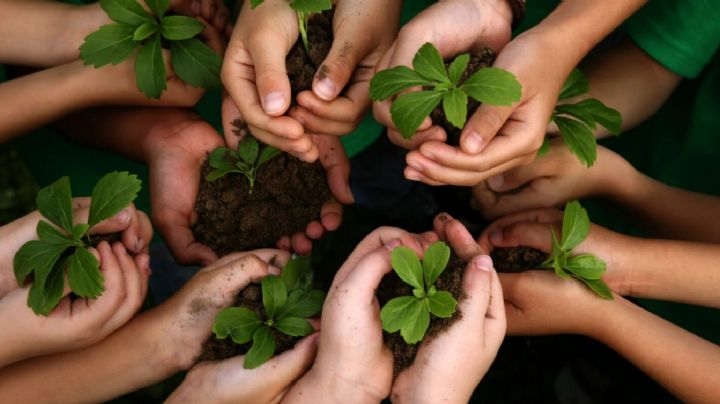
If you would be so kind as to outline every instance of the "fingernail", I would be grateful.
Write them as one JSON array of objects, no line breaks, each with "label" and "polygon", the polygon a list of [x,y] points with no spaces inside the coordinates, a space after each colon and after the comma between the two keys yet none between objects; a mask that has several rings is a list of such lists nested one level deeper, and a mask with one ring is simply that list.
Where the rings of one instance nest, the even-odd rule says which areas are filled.
[{"label": "fingernail", "polygon": [[191,5],[191,9],[192,13],[196,15],[200,13],[200,6],[201,8],[200,1],[198,0],[194,0]]},{"label": "fingernail", "polygon": [[142,250],[144,246],[144,242],[142,238],[136,238],[134,249],[135,254],[136,253],[140,253]]},{"label": "fingernail", "polygon": [[489,271],[493,268],[493,264],[492,260],[489,256],[485,255],[483,255],[476,257],[473,261],[473,265],[475,269],[482,271]]},{"label": "fingernail", "polygon": [[285,103],[285,99],[284,95],[280,92],[272,92],[265,97],[263,101],[263,107],[266,113],[271,114],[281,113]]},{"label": "fingernail", "polygon": [[420,151],[421,155],[422,155],[427,158],[433,160],[435,160],[435,154],[431,151],[427,150],[423,150],[421,149]]},{"label": "fingernail", "polygon": [[498,190],[503,186],[504,182],[504,177],[501,173],[488,179],[487,183],[492,190]]},{"label": "fingernail", "polygon": [[384,245],[387,249],[392,251],[395,248],[400,246],[401,244],[400,240],[396,239],[393,239],[388,242],[384,243]]},{"label": "fingernail", "polygon": [[128,223],[131,215],[129,209],[124,209],[118,213],[115,217],[115,220],[121,223]]},{"label": "fingernail", "polygon": [[328,78],[324,78],[324,79],[317,81],[314,86],[314,90],[317,96],[322,99],[326,101],[331,101],[336,97],[337,91],[337,87],[333,81]]},{"label": "fingernail", "polygon": [[475,154],[475,153],[479,153],[482,149],[484,145],[484,140],[476,131],[472,131],[467,134],[465,141],[465,147],[467,152]]},{"label": "fingernail", "polygon": [[421,180],[420,179],[420,173],[415,170],[411,168],[407,168],[405,171],[405,177],[410,180],[417,181]]},{"label": "fingernail", "polygon": [[493,231],[490,235],[490,240],[492,243],[497,245],[502,243],[503,239],[502,230],[498,229]]}]

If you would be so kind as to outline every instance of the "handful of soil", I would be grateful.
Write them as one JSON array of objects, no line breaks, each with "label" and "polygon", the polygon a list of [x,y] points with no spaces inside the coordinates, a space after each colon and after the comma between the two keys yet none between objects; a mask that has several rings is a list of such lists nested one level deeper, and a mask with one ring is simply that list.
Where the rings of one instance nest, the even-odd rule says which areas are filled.
[{"label": "handful of soil", "polygon": [[542,251],[532,248],[522,247],[499,248],[495,248],[491,254],[494,266],[497,272],[502,273],[516,273],[539,268],[542,263],[548,259],[548,254]]}]

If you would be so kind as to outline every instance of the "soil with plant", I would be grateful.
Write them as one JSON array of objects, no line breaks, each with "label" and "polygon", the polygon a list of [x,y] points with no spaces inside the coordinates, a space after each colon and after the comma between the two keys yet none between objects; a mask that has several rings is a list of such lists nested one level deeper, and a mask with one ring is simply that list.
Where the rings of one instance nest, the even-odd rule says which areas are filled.
[{"label": "soil with plant", "polygon": [[[293,103],[297,94],[303,91],[312,89],[313,80],[316,73],[327,56],[331,48],[333,40],[333,29],[332,25],[334,12],[333,10],[329,10],[322,13],[311,16],[308,22],[308,31],[309,53],[306,50],[301,40],[297,41],[290,51],[286,59],[286,67],[291,86],[291,91]],[[321,70],[320,75],[322,80],[323,71]]]},{"label": "soil with plant", "polygon": [[532,269],[541,268],[541,264],[548,259],[548,254],[536,249],[527,247],[519,246],[521,247],[499,248],[494,249],[491,255],[496,271],[502,273],[517,273]]}]

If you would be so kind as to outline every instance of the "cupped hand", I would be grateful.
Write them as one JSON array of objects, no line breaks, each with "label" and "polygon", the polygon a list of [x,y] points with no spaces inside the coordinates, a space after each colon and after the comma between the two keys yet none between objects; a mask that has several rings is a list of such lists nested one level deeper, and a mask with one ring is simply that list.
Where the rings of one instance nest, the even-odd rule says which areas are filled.
[{"label": "cupped hand", "polygon": [[213,26],[215,30],[227,37],[229,37],[232,31],[232,26],[230,20],[230,13],[223,0],[171,0],[170,4],[170,8],[174,11],[181,14],[192,17],[200,18]]}]

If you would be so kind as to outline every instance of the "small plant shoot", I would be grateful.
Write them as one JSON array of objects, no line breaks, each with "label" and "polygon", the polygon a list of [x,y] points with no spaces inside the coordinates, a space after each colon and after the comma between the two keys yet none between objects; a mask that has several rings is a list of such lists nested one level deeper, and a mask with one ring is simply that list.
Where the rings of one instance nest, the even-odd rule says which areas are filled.
[{"label": "small plant shoot", "polygon": [[309,265],[309,258],[292,258],[283,269],[281,276],[267,275],[261,282],[264,313],[263,315],[244,307],[229,307],[220,312],[216,318],[212,331],[218,339],[232,338],[233,342],[241,345],[253,342],[244,359],[244,368],[249,369],[256,368],[269,360],[277,348],[273,331],[296,337],[304,337],[314,332],[313,327],[306,319],[320,313],[325,297],[324,292],[312,289],[312,272]]},{"label": "small plant shoot", "polygon": [[[298,27],[302,41],[306,51],[310,53],[307,31],[309,18],[314,14],[321,13],[332,8],[332,4],[331,0],[289,0],[289,5],[297,13]],[[265,0],[251,0],[251,7],[253,9],[262,4]]]},{"label": "small plant shoot", "polygon": [[141,187],[141,182],[137,177],[126,172],[112,172],[100,179],[93,190],[87,223],[73,223],[73,207],[69,177],[64,177],[38,191],[36,202],[39,212],[49,221],[39,220],[37,227],[38,240],[32,240],[24,244],[14,257],[14,272],[18,285],[23,286],[32,274],[32,284],[28,298],[28,306],[37,314],[47,316],[59,303],[63,296],[66,274],[70,288],[74,294],[83,298],[96,298],[104,292],[104,277],[100,271],[98,259],[89,251],[89,231],[98,223],[115,215],[134,201]]},{"label": "small plant shoot", "polygon": [[457,302],[450,292],[437,290],[435,283],[447,266],[451,252],[449,247],[444,243],[439,241],[432,244],[425,253],[422,261],[418,259],[414,251],[404,246],[395,248],[392,253],[391,261],[394,272],[406,283],[413,288],[413,296],[403,296],[392,299],[385,304],[381,310],[381,320],[383,329],[387,332],[392,333],[399,331],[405,342],[409,344],[419,343],[424,337],[430,322],[430,314],[440,318],[449,318],[455,313]]},{"label": "small plant shoot", "polygon": [[[589,98],[573,104],[568,103],[556,105],[551,119],[558,127],[561,137],[572,153],[576,155],[580,161],[588,167],[593,165],[597,157],[596,140],[593,132],[599,123],[614,135],[619,135],[622,127],[622,116],[617,110],[607,107],[600,100]],[[589,91],[588,79],[577,69],[574,70],[564,84],[559,97],[559,101],[565,100],[585,94]],[[547,138],[539,153],[541,155],[546,152],[549,145]]]},{"label": "small plant shoot", "polygon": [[470,54],[462,54],[456,57],[447,69],[437,49],[430,43],[425,43],[416,54],[413,60],[413,69],[403,66],[399,66],[379,72],[372,78],[370,85],[370,96],[375,101],[383,101],[413,87],[422,87],[424,90],[398,95],[390,109],[393,122],[404,137],[410,139],[428,115],[441,103],[448,121],[460,130],[466,124],[468,97],[489,105],[509,106],[521,99],[522,87],[513,74],[502,69],[490,67],[482,68],[460,83],[460,79],[470,60]]},{"label": "small plant shoot", "polygon": [[98,68],[110,64],[116,65],[129,58],[135,49],[139,48],[135,62],[136,85],[149,98],[159,98],[167,86],[165,63],[162,50],[163,46],[169,47],[172,67],[174,71],[181,80],[195,87],[211,88],[220,85],[219,75],[222,62],[219,56],[201,41],[195,37],[205,29],[204,24],[193,18],[176,15],[166,16],[169,6],[169,0],[144,0],[151,13],[147,12],[143,6],[135,0],[100,0],[101,7],[114,22],[102,26],[96,31],[88,35],[80,49],[80,55],[85,64],[92,65]]},{"label": "small plant shoot", "polygon": [[562,230],[562,238],[558,241],[555,231],[551,227],[552,237],[552,246],[551,255],[541,266],[555,271],[556,275],[564,279],[575,278],[586,284],[594,293],[603,298],[613,300],[613,294],[607,285],[601,278],[606,270],[606,263],[600,259],[590,254],[573,255],[573,249],[579,245],[588,235],[590,228],[590,222],[587,212],[578,201],[571,201],[566,204],[563,217]]},{"label": "small plant shoot", "polygon": [[209,163],[214,170],[210,172],[206,178],[209,181],[214,181],[230,173],[238,173],[243,175],[249,180],[251,194],[253,191],[258,168],[282,152],[276,148],[271,146],[265,146],[260,152],[260,146],[256,139],[251,136],[246,136],[243,140],[239,142],[237,151],[224,147],[217,148],[210,154]]}]

